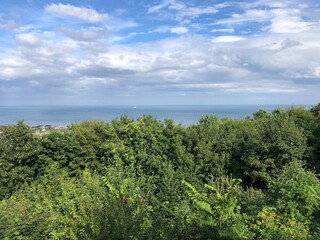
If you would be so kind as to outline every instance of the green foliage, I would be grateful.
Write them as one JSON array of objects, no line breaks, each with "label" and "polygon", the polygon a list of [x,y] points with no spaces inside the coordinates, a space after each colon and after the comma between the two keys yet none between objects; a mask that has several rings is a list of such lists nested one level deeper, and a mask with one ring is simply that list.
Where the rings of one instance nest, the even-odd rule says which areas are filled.
[{"label": "green foliage", "polygon": [[203,231],[204,235],[200,238],[209,239],[248,239],[253,236],[248,228],[246,215],[240,213],[240,207],[235,193],[240,190],[240,179],[231,179],[222,177],[213,181],[213,185],[209,185],[205,184],[205,189],[209,191],[206,193],[200,193],[189,183],[185,181],[181,182],[188,187],[188,194],[194,205],[196,213],[193,219]]},{"label": "green foliage", "polygon": [[268,114],[265,110],[261,109],[259,110],[258,111],[253,113],[253,119],[256,120],[266,118],[268,117]]},{"label": "green foliage", "polygon": [[64,171],[52,169],[49,175],[42,177],[28,188],[22,191],[17,192],[10,198],[1,202],[0,209],[0,239],[91,239],[99,237],[105,228],[104,221],[105,188],[101,186],[101,181],[96,176],[92,176],[88,171],[84,172],[79,180],[69,178]]},{"label": "green foliage", "polygon": [[255,227],[258,231],[258,239],[265,240],[286,239],[299,240],[308,239],[309,235],[308,222],[303,222],[297,221],[294,217],[281,215],[275,208],[269,207],[264,207],[262,211],[258,215],[259,219]]},{"label": "green foliage", "polygon": [[315,212],[320,210],[320,182],[317,177],[313,172],[307,171],[303,168],[300,162],[292,162],[285,167],[282,171],[277,178],[272,181],[269,187],[270,195],[273,201],[276,208],[283,213],[287,213],[295,216],[299,220],[312,220],[312,217]]},{"label": "green foliage", "polygon": [[311,155],[309,159],[308,160],[309,167],[315,169],[319,174],[320,172],[320,103],[319,103],[315,106],[314,106],[310,109],[310,113],[314,116],[315,121],[315,125],[313,129],[311,129],[312,133],[312,134],[309,138],[309,145],[311,149]]},{"label": "green foliage", "polygon": [[147,200],[147,195],[143,190],[148,184],[147,180],[143,177],[136,177],[133,169],[127,168],[123,169],[121,165],[108,168],[106,174],[103,178],[103,181],[107,187],[106,212],[105,218],[108,223],[108,227],[104,233],[105,238],[116,239],[140,239],[148,235],[148,233],[152,225],[151,219],[152,207]]},{"label": "green foliage", "polygon": [[289,115],[281,110],[276,110],[267,117],[266,117],[255,120],[251,125],[252,129],[251,130],[254,134],[243,144],[244,152],[241,158],[242,165],[241,169],[247,179],[250,179],[248,183],[260,188],[266,188],[271,179],[279,173],[283,166],[295,160],[300,160],[304,158],[307,147],[307,140],[302,129],[296,126],[293,120],[290,119]]},{"label": "green foliage", "polygon": [[200,119],[199,124],[189,127],[189,136],[188,134],[189,142],[189,150],[193,156],[194,160],[196,174],[204,181],[206,181],[213,176],[218,177],[223,171],[224,173],[229,161],[229,146],[224,146],[223,138],[225,129],[223,129],[221,122],[214,116],[205,116]]},{"label": "green foliage", "polygon": [[176,171],[173,163],[167,162],[163,162],[160,167],[158,176],[155,176],[153,181],[155,188],[155,194],[150,198],[153,206],[153,212],[152,216],[153,226],[160,226],[152,229],[152,239],[192,239],[197,232],[197,227],[192,222],[190,216],[190,210],[189,197],[185,194],[185,190],[181,184],[182,179],[185,177],[180,170]]},{"label": "green foliage", "polygon": [[28,126],[21,122],[16,125],[0,127],[0,239],[275,239],[320,239],[320,185],[318,177],[320,170],[320,126],[319,104],[308,110],[301,108],[277,109],[269,113],[261,109],[246,119],[219,119],[214,116],[203,116],[196,125],[184,126],[168,119],[161,121],[149,115],[134,120],[125,115],[109,123],[94,121],[85,121],[79,124],[73,124],[65,130],[52,131],[44,135],[35,135]]},{"label": "green foliage", "polygon": [[320,117],[320,103],[316,104],[318,105],[313,106],[310,110],[310,111],[318,120]]},{"label": "green foliage", "polygon": [[94,169],[96,164],[94,160],[95,159],[95,155],[93,151],[88,150],[88,146],[84,145],[79,141],[81,136],[76,135],[74,132],[66,130],[67,131],[53,131],[46,135],[41,138],[41,151],[39,156],[41,160],[49,163],[54,161],[61,168],[67,168],[71,174],[76,174],[80,172],[86,168]]},{"label": "green foliage", "polygon": [[314,216],[319,214],[320,204],[320,182],[314,173],[305,170],[302,166],[300,162],[293,162],[284,167],[279,176],[270,183],[269,196],[269,204],[266,204],[258,215],[258,218],[255,227],[259,233],[259,239],[307,239],[311,238],[316,239],[317,233],[312,230],[320,226],[318,222],[314,220]]},{"label": "green foliage", "polygon": [[21,121],[20,121],[15,125],[11,125],[2,127],[0,138],[0,200],[9,197],[23,185],[31,182],[38,172],[42,171],[42,164],[38,158],[39,148],[38,139],[33,134],[30,128]]},{"label": "green foliage", "polygon": [[104,145],[111,140],[116,138],[116,134],[112,131],[109,123],[102,122],[96,121],[85,121],[78,124],[73,124],[69,129],[70,134],[76,137],[77,142],[76,145],[80,153],[83,154],[79,156],[82,160],[82,165],[86,165],[90,169],[99,172],[103,169],[103,167],[110,164],[106,162]]},{"label": "green foliage", "polygon": [[268,201],[267,196],[267,195],[264,191],[260,189],[256,189],[252,187],[250,187],[245,190],[247,191],[240,191],[236,194],[239,194],[239,203],[241,206],[242,212],[244,212],[251,216],[255,216],[262,210],[263,206],[266,206]]}]

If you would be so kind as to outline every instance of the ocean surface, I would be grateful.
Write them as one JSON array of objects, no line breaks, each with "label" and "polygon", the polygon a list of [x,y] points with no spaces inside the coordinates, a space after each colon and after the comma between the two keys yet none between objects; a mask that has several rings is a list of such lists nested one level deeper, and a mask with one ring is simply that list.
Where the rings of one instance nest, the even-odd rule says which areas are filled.
[{"label": "ocean surface", "polygon": [[110,121],[123,115],[127,115],[135,119],[144,115],[150,114],[159,119],[162,120],[166,118],[173,119],[175,123],[181,123],[186,125],[198,122],[201,117],[207,115],[215,115],[220,118],[226,117],[242,119],[247,116],[252,117],[253,113],[260,109],[271,111],[278,107],[285,109],[291,106],[279,105],[265,106],[245,105],[226,105],[222,106],[214,105],[185,106],[187,105],[171,106],[161,106],[157,105],[155,106],[26,106],[22,107],[10,106],[0,106],[0,125],[9,124],[15,124],[19,120],[24,120],[25,123],[31,126],[43,125],[64,126],[83,121],[84,120],[95,120]]}]

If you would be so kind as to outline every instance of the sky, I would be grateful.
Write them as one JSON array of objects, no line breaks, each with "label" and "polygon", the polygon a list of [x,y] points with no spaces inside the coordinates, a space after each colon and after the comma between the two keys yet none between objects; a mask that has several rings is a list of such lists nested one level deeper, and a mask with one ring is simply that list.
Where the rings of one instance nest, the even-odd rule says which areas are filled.
[{"label": "sky", "polygon": [[254,0],[250,1],[186,0],[82,0],[78,1],[20,0],[1,0],[0,11],[0,105],[177,105],[199,105],[248,104],[259,105],[286,104],[290,105],[309,104],[314,105],[320,102],[320,0]]}]

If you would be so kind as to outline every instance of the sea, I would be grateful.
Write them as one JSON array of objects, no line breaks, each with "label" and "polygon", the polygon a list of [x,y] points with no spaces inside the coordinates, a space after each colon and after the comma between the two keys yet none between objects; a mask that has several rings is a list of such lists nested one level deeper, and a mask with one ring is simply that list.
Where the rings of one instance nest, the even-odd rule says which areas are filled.
[{"label": "sea", "polygon": [[[0,106],[0,125],[15,124],[20,120],[24,120],[25,123],[31,126],[45,125],[58,126],[67,126],[73,123],[78,123],[84,120],[91,120],[110,121],[114,119],[119,118],[123,115],[136,119],[145,115],[151,115],[160,120],[171,119],[176,123],[180,123],[184,125],[189,125],[198,122],[201,117],[207,115],[214,115],[220,118],[228,117],[229,118],[243,119],[247,117],[252,117],[253,113],[261,109],[263,109],[270,112],[277,108],[285,109],[293,105],[284,105],[180,105],[176,106],[172,105],[154,105],[142,106],[137,106]],[[303,107],[308,108],[309,106],[304,105]]]}]

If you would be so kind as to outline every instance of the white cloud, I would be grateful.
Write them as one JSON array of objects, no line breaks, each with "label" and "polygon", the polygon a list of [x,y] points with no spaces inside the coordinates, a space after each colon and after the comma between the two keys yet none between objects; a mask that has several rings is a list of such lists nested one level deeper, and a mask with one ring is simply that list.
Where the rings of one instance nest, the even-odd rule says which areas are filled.
[{"label": "white cloud", "polygon": [[18,28],[19,26],[15,21],[11,20],[8,21],[3,19],[3,18],[0,14],[0,29],[3,29],[10,30]]},{"label": "white cloud", "polygon": [[300,17],[300,11],[296,9],[275,9],[270,11],[274,17],[271,19],[271,23],[269,27],[267,28],[270,32],[275,33],[296,33],[304,31],[308,29],[312,24],[305,21]]},{"label": "white cloud", "polygon": [[52,4],[45,6],[45,11],[51,13],[67,17],[75,18],[86,22],[95,23],[104,21],[110,17],[106,14],[102,14],[93,9],[85,7],[78,7],[68,4],[61,4],[63,3],[56,4],[52,3]]},{"label": "white cloud", "polygon": [[317,66],[313,68],[313,73],[314,77],[319,78],[320,78],[320,65]]},{"label": "white cloud", "polygon": [[162,3],[152,6],[148,9],[148,13],[157,13],[161,15],[162,16],[164,16],[169,17],[167,16],[171,14],[168,12],[173,12],[174,14],[173,16],[176,20],[181,21],[186,18],[191,18],[189,19],[200,17],[198,16],[209,14],[214,14],[218,12],[217,8],[210,6],[189,6],[187,5],[183,2],[176,0],[163,0]]},{"label": "white cloud", "polygon": [[152,13],[157,12],[162,9],[168,6],[170,3],[169,1],[164,1],[160,4],[159,4],[152,6],[148,9],[148,13]]},{"label": "white cloud", "polygon": [[170,28],[170,32],[172,33],[179,34],[183,34],[188,32],[188,28],[184,27],[172,27],[174,28]]},{"label": "white cloud", "polygon": [[213,42],[216,43],[224,43],[233,42],[240,41],[245,39],[244,37],[236,36],[220,36],[215,38],[211,41]]},{"label": "white cloud", "polygon": [[223,28],[221,29],[212,29],[211,32],[218,33],[216,32],[221,33],[233,33],[235,30],[232,28]]},{"label": "white cloud", "polygon": [[164,26],[160,26],[155,29],[145,33],[142,34],[162,33],[166,33],[170,32],[168,33],[179,34],[177,35],[183,34],[189,32],[189,30],[188,28],[179,26],[175,27]]},{"label": "white cloud", "polygon": [[7,57],[3,59],[0,59],[0,64],[1,66],[12,67],[16,67],[23,66],[24,63],[19,61],[20,60],[10,58],[8,57]]},{"label": "white cloud", "polygon": [[40,43],[40,40],[35,34],[31,33],[25,33],[21,34],[18,34],[16,37],[16,38],[20,43],[25,44],[31,45],[35,45]]},{"label": "white cloud", "polygon": [[59,31],[63,33],[70,38],[75,40],[78,41],[84,41],[88,42],[93,41],[97,41],[108,34],[108,30],[104,28],[92,28],[88,29],[81,30],[65,29],[60,29]]},{"label": "white cloud", "polygon": [[213,7],[189,7],[188,9],[183,11],[179,13],[179,15],[181,18],[188,17],[194,18],[200,16],[200,15],[209,14],[214,14],[218,12],[218,10]]},{"label": "white cloud", "polygon": [[292,4],[297,4],[296,1],[297,0],[280,0],[282,1],[276,0],[255,0],[257,1],[243,2],[241,3],[241,7],[245,8],[243,9],[260,8],[266,7],[275,8],[284,8],[289,6]]},{"label": "white cloud", "polygon": [[33,86],[39,86],[40,85],[39,81],[34,80],[30,80],[29,83]]},{"label": "white cloud", "polygon": [[92,77],[82,76],[76,81],[75,81],[73,86],[72,87],[77,90],[85,90],[89,88],[90,87],[96,87],[100,85],[101,86],[106,86],[114,84],[117,80],[113,78],[103,77]]},{"label": "white cloud", "polygon": [[197,83],[192,83],[194,84],[185,84],[173,85],[173,87],[183,88],[188,89],[231,89],[235,87],[235,85],[231,83],[205,83],[201,84]]},{"label": "white cloud", "polygon": [[[112,45],[106,49],[93,47],[90,43],[72,44],[65,41],[46,41],[40,45],[29,45],[35,41],[30,35],[22,35],[19,48],[12,56],[5,61],[0,61],[0,79],[25,79],[39,82],[39,85],[53,83],[63,86],[76,86],[78,82],[82,87],[90,83],[91,88],[99,84],[106,84],[114,88],[124,85],[128,86],[149,86],[156,89],[158,85],[171,87],[171,83],[181,83],[184,88],[197,90],[208,89],[232,90],[238,88],[245,91],[247,86],[251,84],[251,89],[266,88],[266,92],[274,92],[275,85],[270,84],[275,76],[281,82],[281,77],[287,81],[291,78],[295,80],[307,77],[319,77],[319,66],[313,64],[316,60],[320,62],[320,57],[316,53],[320,51],[320,46],[313,45],[313,35],[304,35],[305,40],[297,36],[292,39],[284,39],[279,36],[270,38],[263,37],[247,39],[237,36],[220,36],[211,42],[204,38],[197,36],[180,37],[153,42],[128,46]],[[281,92],[294,92],[295,86],[283,86]],[[259,82],[259,79],[266,79],[270,82]],[[57,81],[59,77],[64,82]],[[277,48],[271,47],[276,43]],[[109,81],[114,78],[118,81]],[[215,43],[219,43],[218,48]],[[244,81],[244,85],[239,84]]]},{"label": "white cloud", "polygon": [[245,10],[245,12],[240,14],[236,13],[232,14],[231,17],[223,19],[217,20],[213,25],[217,25],[236,26],[241,24],[256,23],[263,24],[260,30],[266,31],[266,30],[272,33],[296,33],[301,32],[307,30],[310,26],[314,25],[314,22],[307,21],[303,19],[304,12],[309,11],[311,12],[310,8],[304,9],[308,6],[296,6],[288,7],[288,4],[282,4],[276,1],[268,3],[265,1],[258,1],[253,4],[245,5],[246,9],[249,5],[251,7],[257,7],[265,5],[271,8],[259,9],[261,8],[250,8]]},{"label": "white cloud", "polygon": [[236,93],[235,92],[256,93],[282,93],[293,94],[301,91],[304,89],[298,88],[285,88],[280,86],[270,87],[263,86],[261,87],[240,87],[227,89],[226,91],[232,92]]},{"label": "white cloud", "polygon": [[269,11],[268,10],[254,9],[250,9],[245,12],[246,13],[240,14],[236,13],[232,14],[230,18],[222,19],[215,22],[215,24],[232,24],[236,25],[238,24],[242,24],[246,22],[264,22],[270,20],[272,17]]}]

